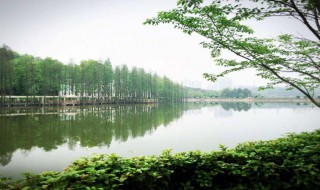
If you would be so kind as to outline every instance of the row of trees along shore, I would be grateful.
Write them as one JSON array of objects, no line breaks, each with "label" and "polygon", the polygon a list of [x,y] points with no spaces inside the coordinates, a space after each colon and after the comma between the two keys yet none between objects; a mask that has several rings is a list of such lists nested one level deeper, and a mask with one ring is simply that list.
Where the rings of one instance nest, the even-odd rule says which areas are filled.
[{"label": "row of trees along shore", "polygon": [[1,97],[8,96],[63,96],[74,95],[82,97],[92,97],[102,99],[107,98],[124,99],[158,99],[158,101],[181,101],[184,93],[182,85],[174,82],[165,76],[163,77],[159,76],[155,73],[146,72],[144,69],[134,67],[130,69],[125,65],[113,67],[109,59],[103,62],[94,60],[83,60],[79,65],[71,63],[65,64],[49,57],[44,59],[27,55],[21,55],[13,51],[8,46],[4,45],[0,48],[0,93]]}]

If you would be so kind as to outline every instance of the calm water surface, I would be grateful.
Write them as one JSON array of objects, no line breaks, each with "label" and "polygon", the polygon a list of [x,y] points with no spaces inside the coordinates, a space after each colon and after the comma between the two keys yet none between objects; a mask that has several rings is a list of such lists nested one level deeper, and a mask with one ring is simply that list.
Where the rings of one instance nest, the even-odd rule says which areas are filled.
[{"label": "calm water surface", "polygon": [[60,171],[73,161],[83,156],[88,156],[94,153],[103,154],[115,153],[125,157],[159,154],[166,149],[171,149],[175,152],[194,150],[210,151],[217,150],[220,143],[230,148],[234,147],[239,143],[249,141],[274,139],[282,136],[290,132],[312,131],[320,127],[320,109],[311,105],[283,104],[268,103],[262,104],[234,103],[221,103],[219,104],[189,104],[167,105],[139,105],[119,106],[58,108],[38,109],[0,109],[0,176],[5,177],[20,178],[22,172],[40,173],[47,170]]}]

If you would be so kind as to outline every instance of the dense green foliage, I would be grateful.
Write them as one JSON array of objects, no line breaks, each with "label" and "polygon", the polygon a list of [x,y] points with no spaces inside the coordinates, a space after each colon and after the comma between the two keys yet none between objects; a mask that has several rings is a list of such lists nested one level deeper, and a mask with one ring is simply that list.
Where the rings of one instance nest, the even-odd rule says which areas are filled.
[{"label": "dense green foliage", "polygon": [[276,140],[266,141],[251,142],[238,145],[235,149],[229,150],[225,147],[221,145],[221,151],[206,153],[202,153],[198,151],[180,153],[173,155],[168,151],[163,152],[160,156],[125,158],[118,157],[117,155],[94,155],[88,158],[82,158],[74,162],[62,172],[48,172],[38,175],[27,174],[24,180],[9,183],[3,179],[0,183],[0,187],[4,189],[122,189],[310,189],[320,187],[320,129],[311,133],[291,134],[284,138],[280,138]]},{"label": "dense green foliage", "polygon": [[[314,97],[313,93],[315,89],[320,87],[320,23],[320,5],[319,0],[238,0],[234,1],[222,0],[214,0],[210,3],[199,0],[178,0],[176,8],[168,11],[162,11],[157,14],[157,17],[146,20],[145,24],[157,25],[163,23],[168,23],[173,24],[175,28],[179,29],[188,34],[196,33],[207,39],[201,43],[203,47],[211,50],[211,54],[217,64],[226,68],[226,70],[218,74],[203,74],[208,79],[214,81],[218,78],[233,72],[250,68],[255,69],[259,76],[271,82],[264,88],[271,88],[279,84],[284,84],[290,89],[297,89],[312,101],[316,106],[320,107],[320,103]],[[312,35],[307,38],[305,35],[289,33],[269,38],[259,38],[254,35],[254,30],[245,23],[249,21],[260,21],[270,17],[292,18],[289,22],[296,20],[302,23],[305,29],[309,30]],[[234,58],[224,57],[222,52],[228,52],[233,54]],[[292,25],[300,27],[295,21]]]},{"label": "dense green foliage", "polygon": [[84,97],[93,96],[96,98],[108,98],[113,97],[121,99],[128,99],[132,98],[137,99],[157,98],[161,101],[175,101],[183,99],[183,87],[179,84],[175,83],[166,77],[161,77],[156,74],[146,72],[144,69],[134,67],[131,69],[124,65],[113,68],[109,59],[103,62],[92,60],[83,60],[79,65],[71,63],[67,65],[51,58],[47,58],[43,59],[34,57],[29,55],[20,55],[12,51],[6,46],[0,48],[0,96],[11,95],[21,95],[25,96],[42,95],[50,95],[54,96],[61,95],[75,95]]},{"label": "dense green foliage", "polygon": [[14,65],[10,64],[10,60],[14,59],[12,58],[14,57],[12,52],[6,50],[9,48],[5,46],[2,48],[0,48],[0,95],[10,93],[11,88],[12,84],[12,78],[11,78],[13,75],[13,66]]}]

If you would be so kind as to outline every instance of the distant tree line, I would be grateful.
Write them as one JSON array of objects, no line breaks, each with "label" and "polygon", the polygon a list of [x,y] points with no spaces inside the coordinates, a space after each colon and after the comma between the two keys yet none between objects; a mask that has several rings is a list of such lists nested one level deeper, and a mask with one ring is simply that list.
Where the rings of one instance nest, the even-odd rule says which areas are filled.
[{"label": "distant tree line", "polygon": [[252,96],[252,92],[249,89],[245,88],[237,88],[233,89],[227,88],[220,91],[212,90],[208,90],[192,88],[186,88],[186,97],[191,98],[247,98]]},{"label": "distant tree line", "polygon": [[250,90],[246,88],[242,89],[243,88],[231,89],[227,88],[227,89],[222,90],[220,96],[220,97],[231,98],[247,98],[252,96],[252,94]]},{"label": "distant tree line", "polygon": [[13,51],[8,46],[4,45],[0,48],[0,93],[1,97],[11,95],[35,96],[36,95],[48,96],[67,95],[75,95],[85,97],[90,97],[101,98],[112,97],[122,99],[130,98],[141,99],[156,98],[162,101],[174,101],[183,99],[184,91],[182,85],[175,83],[168,78],[159,76],[155,73],[146,72],[144,69],[134,67],[130,69],[125,65],[113,67],[109,59],[103,62],[94,60],[84,60],[79,64],[70,63],[64,64],[56,60],[49,57],[44,59],[27,55],[21,55]]},{"label": "distant tree line", "polygon": [[189,98],[217,98],[219,96],[219,92],[214,90],[208,90],[197,88],[184,87],[186,88],[186,96]]}]

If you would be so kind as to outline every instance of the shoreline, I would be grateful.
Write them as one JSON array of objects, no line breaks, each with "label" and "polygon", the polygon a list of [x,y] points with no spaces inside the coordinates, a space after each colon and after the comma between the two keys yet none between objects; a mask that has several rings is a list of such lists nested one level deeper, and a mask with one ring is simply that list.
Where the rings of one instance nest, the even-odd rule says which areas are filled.
[{"label": "shoreline", "polygon": [[306,99],[287,98],[263,98],[259,99],[249,98],[244,98],[240,99],[234,98],[190,98],[185,101],[186,102],[191,102],[189,103],[198,102],[204,103],[217,102],[243,102],[247,103],[262,102],[270,102],[270,103],[274,102],[278,102],[297,103],[312,103],[310,100]]},{"label": "shoreline", "polygon": [[[67,107],[84,106],[115,105],[138,104],[150,104],[167,103],[159,99],[138,99],[134,98],[122,99],[115,98],[89,97],[79,97],[47,96],[28,96],[30,97],[22,96],[13,96],[9,97],[5,97],[8,101],[0,102],[0,109],[4,108],[41,107]],[[181,99],[176,103],[210,103],[231,102],[254,103],[258,102],[283,103],[312,103],[309,99],[301,98],[300,99],[294,98],[184,98],[186,99]]]}]

